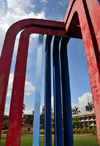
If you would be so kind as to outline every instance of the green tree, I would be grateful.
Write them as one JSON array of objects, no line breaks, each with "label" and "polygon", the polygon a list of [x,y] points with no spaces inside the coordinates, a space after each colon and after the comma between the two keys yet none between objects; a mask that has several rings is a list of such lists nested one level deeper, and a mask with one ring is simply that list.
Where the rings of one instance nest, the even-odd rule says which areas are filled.
[{"label": "green tree", "polygon": [[92,111],[94,107],[93,108],[93,103],[92,102],[88,102],[86,106],[85,107],[86,111],[92,112],[90,111]]},{"label": "green tree", "polygon": [[24,124],[27,124],[29,121],[28,117],[23,117],[22,120],[23,123],[24,121]]},{"label": "green tree", "polygon": [[[26,117],[22,117],[22,124],[23,126],[23,122],[24,124],[28,122],[28,118]],[[23,105],[23,112],[25,110],[26,105],[24,103]],[[24,112],[21,113],[23,114]]]},{"label": "green tree", "polygon": [[73,118],[72,121],[73,128],[79,128],[80,124],[79,120],[80,122],[80,118],[79,117],[77,118]]},{"label": "green tree", "polygon": [[80,108],[75,106],[75,108],[72,108],[72,114],[78,114],[82,111],[77,110]]},{"label": "green tree", "polygon": [[2,129],[7,129],[8,127],[8,120],[6,120],[3,122]]},{"label": "green tree", "polygon": [[51,109],[51,114],[52,118],[54,116],[54,112],[52,107]]},{"label": "green tree", "polygon": [[26,106],[27,105],[23,104],[23,110],[25,110]]},{"label": "green tree", "polygon": [[[43,105],[42,108],[42,113],[40,117],[40,125],[41,123],[43,130],[44,128],[44,122],[45,110],[45,105]],[[51,109],[51,117],[55,116],[54,115],[53,109]]]}]

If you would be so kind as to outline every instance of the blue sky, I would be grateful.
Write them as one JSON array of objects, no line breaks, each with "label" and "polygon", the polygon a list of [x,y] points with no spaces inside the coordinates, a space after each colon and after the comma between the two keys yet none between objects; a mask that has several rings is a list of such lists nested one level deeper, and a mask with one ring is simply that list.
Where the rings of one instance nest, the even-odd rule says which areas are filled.
[{"label": "blue sky", "polygon": [[[27,18],[32,18],[45,19],[52,20],[63,21],[68,7],[69,1],[70,0],[24,0],[0,0],[0,20],[1,18],[0,25],[0,50],[2,50],[2,46],[4,39],[5,34],[10,25],[19,20]],[[85,53],[84,48],[83,41],[78,39],[70,39],[68,46],[68,50],[69,70],[70,77],[71,95],[72,106],[74,109],[74,106],[78,106],[81,112],[85,112],[85,106],[89,100],[90,103],[92,101],[92,97],[90,84],[87,65]],[[25,87],[25,91],[24,102],[26,106],[26,108],[25,113],[30,114],[31,114],[34,109],[35,82],[36,70],[36,61],[37,51],[38,39],[38,35],[34,34],[35,35],[31,35],[30,40],[28,56],[27,69]],[[20,35],[21,34],[18,34],[15,45],[11,68],[7,94],[6,106],[5,110],[5,114],[9,114],[10,103],[11,97],[11,92],[14,73],[14,68],[16,60],[17,49],[18,47],[18,42]],[[44,71],[45,67],[44,62],[45,57],[44,52],[45,48],[43,44],[43,58],[42,75],[42,87],[41,92],[42,90],[41,105],[45,104],[44,103]],[[45,39],[46,37],[44,36],[44,45],[45,43]],[[53,103],[53,98],[52,99],[52,105]],[[53,92],[52,95],[53,96]]]}]

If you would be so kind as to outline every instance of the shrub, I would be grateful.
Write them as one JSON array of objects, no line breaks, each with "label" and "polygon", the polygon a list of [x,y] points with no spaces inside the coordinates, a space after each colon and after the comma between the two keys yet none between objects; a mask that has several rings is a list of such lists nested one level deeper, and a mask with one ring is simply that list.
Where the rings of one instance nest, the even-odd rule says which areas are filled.
[{"label": "shrub", "polygon": [[8,120],[7,120],[3,122],[3,129],[7,129],[8,127]]},{"label": "shrub", "polygon": [[97,133],[97,132],[96,128],[93,128],[89,129],[89,127],[85,127],[82,129],[73,129],[73,134],[91,134],[96,135]]},{"label": "shrub", "polygon": [[7,134],[7,130],[2,133]]},{"label": "shrub", "polygon": [[73,134],[81,134],[82,132],[82,130],[80,129],[73,129]]},{"label": "shrub", "polygon": [[95,127],[92,128],[92,133],[93,135],[97,135],[97,131]]}]

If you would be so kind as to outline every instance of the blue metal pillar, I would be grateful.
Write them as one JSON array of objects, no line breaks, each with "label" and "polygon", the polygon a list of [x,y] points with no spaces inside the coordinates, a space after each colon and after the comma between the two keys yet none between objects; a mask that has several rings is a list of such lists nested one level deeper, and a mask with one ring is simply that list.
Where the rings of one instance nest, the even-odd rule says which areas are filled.
[{"label": "blue metal pillar", "polygon": [[62,90],[63,106],[63,114],[64,130],[64,146],[73,146],[73,135],[72,122],[72,118],[71,103],[70,89],[69,76],[68,64],[67,53],[67,49],[66,47],[69,40],[69,38],[62,38],[61,47],[60,53],[61,57],[61,67],[62,83]]},{"label": "blue metal pillar", "polygon": [[39,146],[39,135],[40,121],[40,103],[41,97],[40,99],[41,95],[41,77],[42,63],[42,49],[43,39],[43,35],[39,35],[38,47],[37,52],[37,61],[36,72],[36,76],[35,91],[35,102],[34,106],[35,105],[34,109],[34,113],[33,128],[33,146]]},{"label": "blue metal pillar", "polygon": [[54,137],[55,135],[54,140],[55,146],[57,146],[57,123],[56,122],[57,118],[56,114],[57,116],[56,111],[56,89],[55,91],[56,87],[55,74],[55,65],[53,68],[53,77],[54,77],[53,81],[54,87],[53,86],[54,90],[54,115],[55,129],[55,133]]},{"label": "blue metal pillar", "polygon": [[50,53],[51,54],[50,52],[51,48],[51,44],[52,36],[47,36],[46,40],[45,53],[45,65],[46,63],[45,68],[45,146],[51,146],[51,140],[52,142],[51,133],[51,57]]},{"label": "blue metal pillar", "polygon": [[59,56],[59,46],[60,38],[62,37],[55,37],[53,47],[53,62],[54,78],[54,107],[55,105],[54,109],[55,123],[55,146],[63,146],[63,135],[62,120],[62,108],[61,93],[61,84],[60,71]]}]

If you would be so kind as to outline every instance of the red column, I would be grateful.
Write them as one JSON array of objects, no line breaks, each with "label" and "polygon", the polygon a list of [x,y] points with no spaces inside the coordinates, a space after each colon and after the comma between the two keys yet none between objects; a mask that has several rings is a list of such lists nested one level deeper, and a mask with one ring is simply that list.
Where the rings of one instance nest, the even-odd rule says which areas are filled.
[{"label": "red column", "polygon": [[[86,3],[81,0],[74,1],[72,7],[70,7],[69,11],[65,17],[67,21],[65,21],[66,25],[66,29],[67,33],[69,31],[69,27],[73,21],[75,15],[77,14],[80,24],[79,24],[81,29],[82,35],[83,40],[85,49],[86,56],[88,67],[90,80],[92,93],[93,98],[94,108],[96,118],[96,122],[98,135],[99,144],[100,146],[100,56],[99,52],[100,48],[100,35],[98,32],[98,36],[97,38],[96,32],[97,28],[100,32],[99,25],[100,23],[97,23],[99,21],[98,17],[94,14],[96,18],[95,17],[96,23],[92,18],[92,14],[90,18],[88,7],[89,5],[89,9],[91,5],[91,9],[90,13],[95,10],[93,9],[94,7],[92,2],[90,6],[89,4],[87,7]],[[97,6],[97,10],[99,14],[100,11]],[[94,4],[97,4],[97,2],[96,0]],[[87,0],[85,1],[90,2],[90,0]],[[94,31],[95,29],[95,33]],[[94,0],[93,1],[94,3]],[[96,27],[93,27],[94,26]]]},{"label": "red column", "polygon": [[22,119],[23,100],[24,94],[24,90],[25,80],[26,70],[27,58],[28,50],[29,36],[27,37],[24,36],[24,32],[26,31],[23,31],[20,38],[20,41],[18,49],[17,59],[15,68],[14,79],[12,92],[11,101],[10,111],[9,118],[8,130],[7,133],[6,146],[10,146],[14,145],[15,146],[19,146],[20,144],[21,131]]}]

